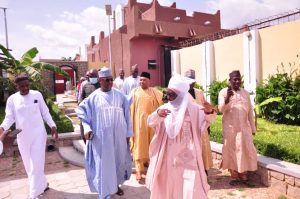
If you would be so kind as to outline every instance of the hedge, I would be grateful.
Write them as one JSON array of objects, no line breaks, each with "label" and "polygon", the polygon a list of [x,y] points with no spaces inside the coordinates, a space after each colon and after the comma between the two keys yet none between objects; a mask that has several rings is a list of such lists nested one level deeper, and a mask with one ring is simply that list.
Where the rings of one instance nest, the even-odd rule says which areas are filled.
[{"label": "hedge", "polygon": [[[67,118],[64,114],[58,107],[57,105],[53,103],[52,99],[46,99],[46,102],[49,108],[50,113],[53,119],[57,126],[57,129],[59,133],[72,132],[74,131],[73,124],[72,126],[72,121]],[[46,124],[47,132],[50,133],[50,130],[48,126]]]},{"label": "hedge", "polygon": [[[279,124],[275,124],[264,119],[258,118],[258,127],[256,135],[254,137],[254,143],[256,147],[258,153],[266,156],[298,164],[300,164],[300,127],[298,126],[287,125]],[[216,120],[211,126],[211,132],[210,137],[211,141],[214,141],[219,143],[223,143],[222,132],[222,125],[221,120],[222,116],[217,116]]]},{"label": "hedge", "polygon": [[[49,108],[50,114],[51,114],[53,119],[57,126],[58,132],[61,133],[69,132],[73,132],[74,130],[72,123],[60,110],[53,102],[52,100],[48,99],[47,98],[46,102]],[[1,124],[5,116],[5,107],[1,106],[0,109],[0,124]],[[47,133],[50,134],[50,129],[47,124],[46,127]]]}]

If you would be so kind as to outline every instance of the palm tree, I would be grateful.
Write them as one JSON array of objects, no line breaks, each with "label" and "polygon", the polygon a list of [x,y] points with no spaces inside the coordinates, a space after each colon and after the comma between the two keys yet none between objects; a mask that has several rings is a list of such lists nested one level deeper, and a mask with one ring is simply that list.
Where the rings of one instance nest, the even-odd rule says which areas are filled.
[{"label": "palm tree", "polygon": [[0,84],[2,89],[0,89],[0,96],[3,100],[3,95],[4,89],[10,93],[12,93],[16,91],[15,85],[13,81],[15,77],[21,74],[25,74],[29,77],[31,84],[33,88],[38,90],[43,93],[44,97],[49,97],[50,93],[44,86],[42,83],[43,78],[41,74],[42,71],[45,70],[51,71],[58,74],[68,77],[68,73],[56,66],[51,64],[40,62],[34,62],[33,60],[39,52],[36,47],[30,49],[24,53],[20,60],[15,59],[8,50],[4,46],[0,44],[0,70],[4,71],[8,74],[10,78],[3,78],[1,74],[0,79]]}]

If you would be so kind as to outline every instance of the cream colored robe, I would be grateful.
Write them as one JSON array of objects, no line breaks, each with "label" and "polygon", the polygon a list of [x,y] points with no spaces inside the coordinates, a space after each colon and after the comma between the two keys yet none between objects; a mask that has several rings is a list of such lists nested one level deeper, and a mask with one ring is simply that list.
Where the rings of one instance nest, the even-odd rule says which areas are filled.
[{"label": "cream colored robe", "polygon": [[[202,154],[200,139],[201,134],[208,126],[203,110],[200,109],[200,106],[193,102],[189,102],[180,133],[173,139],[169,138],[166,132],[164,118],[158,116],[157,111],[154,112],[149,116],[148,121],[149,126],[155,128],[155,134],[151,143],[149,151],[150,159],[150,164],[147,172],[146,183],[151,192],[151,199],[206,199],[209,188],[201,154]],[[159,108],[165,108],[163,106]]]},{"label": "cream colored robe", "polygon": [[224,169],[231,169],[236,171],[240,173],[247,171],[253,171],[257,170],[257,155],[255,147],[253,143],[252,133],[256,132],[255,122],[254,121],[253,110],[251,105],[249,93],[242,88],[238,91],[234,91],[234,95],[230,98],[230,102],[225,105],[225,98],[227,94],[227,89],[229,88],[225,88],[220,91],[219,96],[219,109],[223,114],[222,122],[223,134],[224,142],[222,152],[222,162],[221,167]]},{"label": "cream colored robe", "polygon": [[162,93],[156,89],[150,87],[146,90],[139,87],[132,91],[132,97],[131,114],[131,118],[134,134],[133,141],[131,141],[131,148],[134,162],[136,160],[149,160],[149,146],[151,141],[154,134],[154,130],[147,125],[147,119],[149,115],[159,107],[162,103]]}]

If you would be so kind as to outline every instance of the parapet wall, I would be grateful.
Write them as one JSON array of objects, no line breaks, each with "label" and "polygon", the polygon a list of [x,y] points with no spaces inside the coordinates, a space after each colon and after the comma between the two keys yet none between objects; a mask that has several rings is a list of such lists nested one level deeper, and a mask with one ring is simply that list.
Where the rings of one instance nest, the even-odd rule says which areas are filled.
[{"label": "parapet wall", "polygon": [[[262,184],[266,186],[271,187],[283,194],[287,195],[288,197],[295,198],[300,198],[300,165],[295,164],[264,156],[258,154],[258,170],[251,174],[251,178],[257,178]],[[222,144],[210,141],[211,145],[213,159],[221,161],[222,157]]]}]

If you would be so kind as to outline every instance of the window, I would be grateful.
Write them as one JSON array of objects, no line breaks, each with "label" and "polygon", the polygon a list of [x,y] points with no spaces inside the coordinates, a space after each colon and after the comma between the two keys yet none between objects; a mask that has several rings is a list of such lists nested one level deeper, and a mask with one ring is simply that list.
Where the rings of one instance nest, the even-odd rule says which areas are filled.
[{"label": "window", "polygon": [[157,68],[157,64],[156,60],[148,60],[148,69],[156,69]]}]

